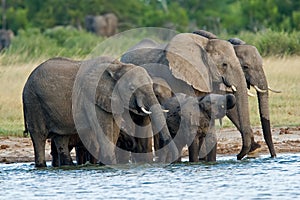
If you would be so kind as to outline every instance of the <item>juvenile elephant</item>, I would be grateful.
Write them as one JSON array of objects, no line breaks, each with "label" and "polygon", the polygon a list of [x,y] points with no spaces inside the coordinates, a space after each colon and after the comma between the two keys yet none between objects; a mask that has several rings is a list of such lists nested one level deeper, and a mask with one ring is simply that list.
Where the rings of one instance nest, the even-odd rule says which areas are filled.
[{"label": "juvenile elephant", "polygon": [[[204,139],[206,135],[211,134],[214,127],[214,120],[222,118],[226,115],[226,111],[234,107],[236,101],[234,95],[229,94],[227,95],[209,94],[202,97],[193,97],[180,93],[167,100],[162,104],[165,108],[169,110],[166,119],[169,130],[174,141],[177,147],[179,152],[181,152],[184,146],[188,144],[189,156],[189,162],[199,162],[199,153]],[[180,161],[181,157],[177,160]]]},{"label": "juvenile elephant", "polygon": [[22,94],[25,126],[25,132],[29,132],[33,142],[35,157],[35,165],[38,167],[45,167],[45,142],[47,138],[53,138],[58,153],[59,165],[72,165],[73,163],[69,151],[69,140],[78,133],[84,145],[92,154],[96,159],[105,164],[116,164],[115,147],[119,136],[121,116],[124,112],[128,112],[135,116],[136,121],[142,121],[146,118],[151,118],[151,124],[157,131],[163,139],[165,146],[164,151],[167,155],[165,161],[176,160],[178,155],[177,149],[171,137],[167,127],[163,112],[153,91],[153,83],[147,72],[141,67],[130,64],[125,64],[108,57],[100,57],[95,59],[84,61],[75,61],[63,58],[55,58],[48,60],[37,67],[30,75],[24,87]]}]

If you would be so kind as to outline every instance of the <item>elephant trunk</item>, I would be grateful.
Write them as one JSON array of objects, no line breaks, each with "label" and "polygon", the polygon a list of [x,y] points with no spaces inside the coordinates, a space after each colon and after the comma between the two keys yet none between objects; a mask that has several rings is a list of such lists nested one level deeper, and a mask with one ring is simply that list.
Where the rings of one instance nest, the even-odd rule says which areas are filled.
[{"label": "elephant trunk", "polygon": [[160,147],[163,149],[158,150],[159,159],[160,162],[172,162],[178,159],[179,155],[180,156],[176,146],[168,130],[165,117],[161,107],[157,100],[156,99],[157,104],[152,104],[152,106],[149,110],[153,113],[150,116],[152,123],[153,134],[159,133]]},{"label": "elephant trunk", "polygon": [[[270,127],[269,108],[268,99],[269,97],[268,92],[263,93],[259,92],[257,92],[257,94],[259,109],[260,117],[262,128],[265,141],[269,149],[269,151],[271,155],[271,157],[276,157],[276,154],[272,139],[271,129]],[[267,87],[266,88],[267,90]]]},{"label": "elephant trunk", "polygon": [[[237,159],[240,160],[248,153],[249,153],[251,145],[251,139],[253,136],[252,130],[250,124],[249,110],[249,106],[247,92],[246,81],[244,80],[240,80],[238,85],[237,86],[237,90],[235,93],[236,100],[236,104],[238,115],[239,122],[240,126],[240,131],[242,135],[243,144],[242,148],[240,152],[237,156]],[[239,77],[245,77],[241,75],[240,75]]]}]

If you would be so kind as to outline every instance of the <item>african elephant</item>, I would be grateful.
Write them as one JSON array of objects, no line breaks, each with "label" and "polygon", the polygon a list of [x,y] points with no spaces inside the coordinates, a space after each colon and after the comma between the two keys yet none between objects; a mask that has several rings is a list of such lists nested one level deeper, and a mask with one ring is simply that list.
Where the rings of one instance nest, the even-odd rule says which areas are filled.
[{"label": "african elephant", "polygon": [[[189,156],[189,162],[199,162],[199,154],[201,146],[206,135],[212,133],[213,123],[214,119],[220,119],[226,115],[226,110],[234,107],[235,103],[235,99],[234,95],[229,94],[227,95],[209,94],[202,97],[193,97],[186,95],[182,93],[177,93],[175,96],[167,100],[162,104],[165,108],[169,110],[166,119],[169,130],[174,141],[177,147],[179,152],[181,152],[184,146],[188,144]],[[181,161],[180,157],[177,161]]]},{"label": "african elephant", "polygon": [[[238,57],[245,76],[248,88],[250,89],[250,85],[256,89],[259,108],[260,118],[263,131],[264,138],[269,149],[272,158],[276,156],[276,154],[272,138],[270,123],[269,110],[268,100],[269,96],[268,94],[268,90],[278,93],[279,91],[274,90],[269,87],[263,68],[263,61],[261,56],[259,52],[255,46],[246,44],[247,43],[237,38],[232,38],[228,40],[231,42],[234,47],[237,57]],[[232,109],[228,114],[228,115],[237,126],[239,128],[238,120],[236,118],[236,110]]]},{"label": "african elephant", "polygon": [[5,48],[8,48],[11,42],[11,38],[12,39],[14,34],[13,33],[11,30],[0,30],[0,51]]},{"label": "african elephant", "polygon": [[144,67],[150,75],[160,77],[166,80],[174,93],[184,93],[193,96],[199,96],[217,91],[225,87],[231,88],[236,98],[236,108],[238,112],[238,116],[243,145],[241,150],[237,157],[240,161],[250,150],[253,134],[250,124],[246,81],[241,67],[232,45],[227,41],[216,39],[209,39],[199,35],[191,33],[181,33],[173,37],[170,42],[166,45],[143,48],[142,42],[125,53],[121,58],[122,62],[135,64]]},{"label": "african elephant", "polygon": [[116,15],[112,13],[106,13],[108,14],[94,16],[90,15],[86,16],[85,19],[85,24],[87,31],[94,33],[99,36],[106,36],[108,37],[113,35],[117,33],[118,23],[118,19]]},{"label": "african elephant", "polygon": [[163,112],[153,91],[152,80],[144,68],[130,64],[125,64],[108,57],[99,57],[99,58],[83,61],[75,61],[64,58],[56,58],[50,59],[39,65],[30,75],[24,87],[22,96],[25,126],[25,132],[29,132],[33,142],[35,157],[35,163],[36,167],[45,167],[45,142],[47,138],[53,138],[58,154],[59,162],[59,166],[73,164],[69,151],[69,141],[74,135],[79,134],[80,138],[84,145],[92,154],[99,161],[104,164],[116,164],[115,147],[119,135],[120,127],[121,115],[126,112],[134,116],[136,121],[143,122],[145,118],[151,118],[151,124],[158,133],[166,146],[162,151],[166,153],[166,161],[171,161],[177,159],[178,155],[177,149],[171,137],[167,127]]},{"label": "african elephant", "polygon": [[[268,96],[268,85],[265,74],[263,70],[263,60],[256,47],[251,45],[248,45],[243,41],[237,38],[232,38],[228,40],[234,47],[235,52],[241,64],[243,70],[247,85],[248,89],[252,86],[256,89],[258,98],[259,106],[260,116],[264,137],[270,152],[271,156],[275,158],[276,154],[273,143],[272,138],[269,115]],[[227,114],[228,118],[234,123],[236,127],[240,130],[240,126],[236,109],[231,109]],[[209,32],[201,30],[193,32],[195,33],[208,38],[209,39],[216,39],[217,36]],[[255,142],[253,137],[252,142],[251,151],[261,146]],[[270,91],[279,92],[274,90],[273,90]],[[251,92],[249,95],[251,96]]]}]

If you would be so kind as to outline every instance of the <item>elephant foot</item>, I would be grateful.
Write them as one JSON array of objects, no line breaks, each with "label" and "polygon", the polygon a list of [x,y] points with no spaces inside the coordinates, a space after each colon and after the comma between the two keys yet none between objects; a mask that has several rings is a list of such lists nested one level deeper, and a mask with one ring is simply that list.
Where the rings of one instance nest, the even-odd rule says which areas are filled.
[{"label": "elephant foot", "polygon": [[261,145],[258,143],[254,141],[252,141],[251,146],[249,153],[250,153],[258,151],[259,148],[261,148]]},{"label": "elephant foot", "polygon": [[43,168],[47,167],[46,162],[42,163],[36,163],[35,166],[37,168]]}]

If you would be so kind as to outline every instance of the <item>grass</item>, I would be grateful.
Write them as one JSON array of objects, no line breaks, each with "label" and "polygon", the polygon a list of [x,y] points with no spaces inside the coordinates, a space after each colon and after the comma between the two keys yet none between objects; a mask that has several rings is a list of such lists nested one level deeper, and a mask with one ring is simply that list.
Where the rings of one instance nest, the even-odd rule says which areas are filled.
[{"label": "grass", "polygon": [[[270,107],[270,114],[272,127],[276,127],[299,126],[300,124],[300,57],[273,58],[264,58],[264,69],[270,86],[275,89],[282,90],[282,93],[278,94],[274,93],[270,93],[270,97],[269,101]],[[23,87],[31,71],[43,61],[42,59],[38,61],[25,64],[3,65],[0,66],[0,91],[1,95],[0,102],[0,135],[8,135],[21,136],[24,129],[21,95]],[[260,126],[260,121],[258,111],[257,99],[255,97],[250,99],[250,111],[251,115],[250,117],[252,126]],[[224,119],[224,127],[233,127],[228,119]],[[252,93],[256,93],[253,90]]]}]

